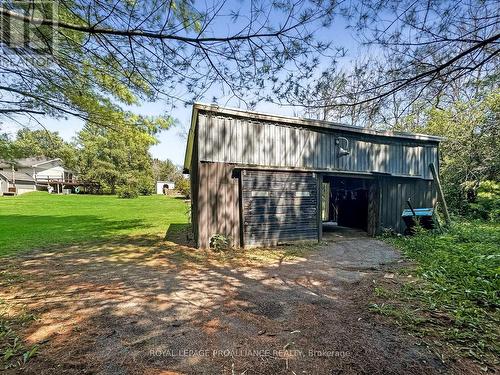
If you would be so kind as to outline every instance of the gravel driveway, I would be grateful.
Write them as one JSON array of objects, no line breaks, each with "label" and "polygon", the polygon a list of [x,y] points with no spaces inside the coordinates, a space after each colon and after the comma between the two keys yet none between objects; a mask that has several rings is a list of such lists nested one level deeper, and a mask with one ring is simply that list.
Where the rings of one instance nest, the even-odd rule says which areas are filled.
[{"label": "gravel driveway", "polygon": [[331,235],[328,242],[307,253],[306,257],[289,260],[281,259],[261,265],[247,265],[236,262],[199,261],[196,250],[185,248],[180,257],[178,251],[172,252],[174,244],[143,239],[127,242],[105,243],[34,252],[27,256],[8,259],[0,268],[22,275],[18,282],[1,285],[0,298],[14,306],[23,306],[39,318],[21,333],[28,344],[41,344],[40,354],[23,370],[27,373],[46,374],[261,374],[342,374],[440,373],[446,370],[437,358],[416,344],[413,338],[388,325],[379,322],[367,311],[374,280],[383,280],[389,264],[394,268],[399,258],[398,254],[385,243],[355,234]]}]

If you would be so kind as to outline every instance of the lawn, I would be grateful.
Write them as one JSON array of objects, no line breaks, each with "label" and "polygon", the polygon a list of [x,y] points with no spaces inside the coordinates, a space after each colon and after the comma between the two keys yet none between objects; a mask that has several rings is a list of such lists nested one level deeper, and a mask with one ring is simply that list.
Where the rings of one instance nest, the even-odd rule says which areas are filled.
[{"label": "lawn", "polygon": [[498,364],[500,353],[500,296],[500,223],[459,221],[443,234],[421,233],[412,237],[403,237],[389,238],[389,242],[402,250],[405,255],[415,263],[401,272],[402,287],[396,292],[377,288],[376,292],[381,299],[371,307],[376,312],[395,318],[398,323],[428,341],[445,349],[442,353],[455,354],[472,358],[487,368]]},{"label": "lawn", "polygon": [[167,231],[187,225],[188,220],[188,205],[181,199],[172,197],[156,195],[152,196],[142,196],[136,199],[120,199],[115,196],[93,195],[50,195],[45,192],[36,192],[14,197],[0,197],[0,256],[4,256],[27,250],[48,247],[55,245],[80,243],[125,236],[133,236],[164,237]]}]

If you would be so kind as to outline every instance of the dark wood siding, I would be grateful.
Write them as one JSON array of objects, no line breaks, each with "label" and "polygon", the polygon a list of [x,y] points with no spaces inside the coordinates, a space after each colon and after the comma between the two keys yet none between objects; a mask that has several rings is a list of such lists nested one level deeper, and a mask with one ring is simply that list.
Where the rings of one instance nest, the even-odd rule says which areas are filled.
[{"label": "dark wood siding", "polygon": [[193,153],[191,161],[190,172],[191,209],[191,220],[192,228],[194,239],[196,244],[198,244],[199,234],[199,223],[198,219],[199,211],[198,207],[199,184],[199,167],[198,146],[198,140],[197,131],[194,140],[194,144]]},{"label": "dark wood siding", "polygon": [[194,231],[197,236],[197,246],[203,248],[208,248],[211,237],[216,234],[221,234],[231,238],[233,246],[240,247],[239,188],[238,176],[234,170],[234,166],[222,163],[208,163],[200,162],[198,165],[198,172],[197,176],[199,188],[193,206],[197,211],[197,221],[193,224],[197,227]]},{"label": "dark wood siding", "polygon": [[372,236],[376,235],[379,230],[379,219],[380,215],[379,204],[380,202],[379,197],[380,191],[379,187],[378,178],[371,181],[369,189],[368,204],[367,230],[368,235]]},{"label": "dark wood siding", "polygon": [[282,242],[298,240],[318,240],[318,189],[317,176],[312,173],[261,171],[244,170],[241,176],[243,213],[243,242],[245,246],[272,245]]}]

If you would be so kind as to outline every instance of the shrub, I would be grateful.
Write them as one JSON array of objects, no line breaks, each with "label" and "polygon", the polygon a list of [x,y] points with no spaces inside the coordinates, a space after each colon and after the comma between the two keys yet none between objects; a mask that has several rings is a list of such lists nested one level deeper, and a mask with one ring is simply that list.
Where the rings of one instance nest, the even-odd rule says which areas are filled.
[{"label": "shrub", "polygon": [[475,200],[469,204],[468,215],[474,218],[499,222],[500,220],[500,183],[493,181],[484,181],[479,184],[476,194]]},{"label": "shrub", "polygon": [[139,195],[151,195],[154,191],[154,184],[152,179],[148,176],[144,174],[138,174],[132,173],[125,177],[125,183],[117,189],[117,193],[120,198],[135,198]]},{"label": "shrub", "polygon": [[139,191],[137,187],[132,184],[128,185],[126,185],[118,188],[117,191],[118,197],[126,199],[137,198],[139,194]]},{"label": "shrub", "polygon": [[145,183],[141,183],[138,189],[138,192],[142,195],[148,196],[153,194],[155,190],[154,191],[154,186],[146,182]]},{"label": "shrub", "polygon": [[181,194],[187,198],[190,198],[190,180],[182,176],[176,180],[175,183],[175,189]]},{"label": "shrub", "polygon": [[210,239],[210,246],[214,251],[218,252],[229,249],[231,246],[231,239],[228,237],[224,235],[220,234],[214,234]]}]

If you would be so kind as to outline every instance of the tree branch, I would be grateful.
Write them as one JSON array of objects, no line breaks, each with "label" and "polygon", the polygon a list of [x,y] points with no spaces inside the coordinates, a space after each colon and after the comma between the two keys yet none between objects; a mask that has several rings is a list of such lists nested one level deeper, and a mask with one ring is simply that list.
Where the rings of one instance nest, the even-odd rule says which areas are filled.
[{"label": "tree branch", "polygon": [[164,40],[174,40],[183,42],[200,44],[205,43],[226,43],[232,41],[262,38],[271,38],[279,36],[297,28],[308,21],[301,21],[292,25],[287,28],[281,28],[275,32],[263,33],[257,33],[242,35],[238,33],[227,37],[185,37],[177,35],[133,29],[125,30],[117,30],[109,28],[98,27],[95,25],[91,26],[74,24],[66,22],[62,22],[50,19],[31,17],[17,13],[0,6],[0,15],[18,20],[28,24],[33,22],[38,26],[43,25],[53,27],[57,27],[92,34],[102,34],[129,37],[143,37]]},{"label": "tree branch", "polygon": [[0,109],[0,114],[13,113],[24,113],[39,114],[43,115],[46,114],[46,113],[42,111],[32,110],[20,108],[13,108],[9,109]]}]

